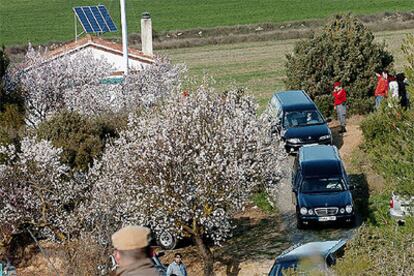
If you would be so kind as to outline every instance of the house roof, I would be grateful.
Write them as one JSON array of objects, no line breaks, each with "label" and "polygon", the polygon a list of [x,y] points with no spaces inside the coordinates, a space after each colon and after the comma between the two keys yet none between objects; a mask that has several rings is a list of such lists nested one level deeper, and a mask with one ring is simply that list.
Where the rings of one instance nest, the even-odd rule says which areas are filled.
[{"label": "house roof", "polygon": [[[51,50],[47,53],[47,58],[50,60],[57,58],[70,53],[75,52],[88,47],[92,47],[98,49],[118,55],[123,55],[122,44],[117,43],[103,39],[99,37],[90,35],[86,35],[86,36],[78,40],[73,41],[63,45],[55,49]],[[128,53],[129,59],[137,60],[141,62],[149,64],[155,62],[152,56],[145,55],[144,53],[138,50],[128,47]]]}]

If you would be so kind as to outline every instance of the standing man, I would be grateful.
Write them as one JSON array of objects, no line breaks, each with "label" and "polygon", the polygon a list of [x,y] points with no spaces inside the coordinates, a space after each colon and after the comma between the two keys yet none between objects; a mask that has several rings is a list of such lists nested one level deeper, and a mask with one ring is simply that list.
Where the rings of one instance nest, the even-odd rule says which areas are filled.
[{"label": "standing man", "polygon": [[345,89],[341,87],[341,82],[335,82],[333,87],[334,89],[333,93],[334,99],[334,109],[335,109],[337,113],[337,117],[340,123],[340,133],[346,132],[346,127],[345,129],[346,123],[346,93]]},{"label": "standing man", "polygon": [[384,98],[388,97],[388,91],[389,87],[388,78],[388,72],[385,70],[383,70],[381,74],[377,73],[376,72],[377,80],[377,85],[375,91],[375,108],[378,109],[379,105],[380,107],[381,102]]},{"label": "standing man", "polygon": [[118,267],[116,271],[116,276],[158,276],[160,275],[155,268],[148,253],[150,230],[149,228],[137,226],[128,226],[119,230],[112,235],[112,243],[115,249],[114,252],[114,257]]},{"label": "standing man", "polygon": [[182,256],[180,253],[176,253],[175,256],[174,260],[168,267],[167,272],[167,276],[187,276],[187,273],[185,265],[182,262]]}]

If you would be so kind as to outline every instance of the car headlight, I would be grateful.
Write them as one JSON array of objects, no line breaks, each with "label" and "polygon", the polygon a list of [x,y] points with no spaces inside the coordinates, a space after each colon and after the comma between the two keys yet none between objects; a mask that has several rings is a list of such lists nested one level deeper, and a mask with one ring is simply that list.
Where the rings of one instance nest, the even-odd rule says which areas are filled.
[{"label": "car headlight", "polygon": [[287,142],[296,144],[301,142],[302,141],[298,138],[290,138],[286,140],[288,141]]},{"label": "car headlight", "polygon": [[352,205],[347,205],[345,208],[345,209],[347,213],[351,213],[353,209]]},{"label": "car headlight", "polygon": [[313,215],[314,213],[315,212],[311,209],[309,209],[308,212],[309,215]]},{"label": "car headlight", "polygon": [[302,215],[306,215],[307,213],[307,209],[304,207],[303,206],[300,210],[300,212]]},{"label": "car headlight", "polygon": [[340,208],[340,213],[343,214],[345,213],[345,209],[344,208]]},{"label": "car headlight", "polygon": [[327,134],[329,135],[324,135],[319,137],[319,140],[326,140],[331,138],[331,135]]}]

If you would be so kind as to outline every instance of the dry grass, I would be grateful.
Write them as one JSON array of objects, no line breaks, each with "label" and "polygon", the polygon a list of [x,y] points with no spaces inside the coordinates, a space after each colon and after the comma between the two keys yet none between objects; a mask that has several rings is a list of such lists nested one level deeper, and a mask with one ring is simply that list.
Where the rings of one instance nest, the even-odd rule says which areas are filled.
[{"label": "dry grass", "polygon": [[[163,50],[157,51],[157,54],[167,55],[175,62],[188,64],[190,75],[196,79],[200,80],[205,73],[214,78],[218,89],[224,89],[235,84],[247,88],[249,93],[257,98],[259,104],[262,110],[273,92],[285,88],[283,81],[285,75],[284,68],[286,60],[285,56],[292,51],[295,43],[300,40],[295,39],[290,40],[277,40],[219,45],[211,45],[198,47]],[[403,70],[406,61],[400,48],[403,39],[407,34],[412,33],[414,29],[394,31],[388,31],[375,33],[377,41],[384,41],[388,49],[395,56],[395,67],[397,71]]]}]

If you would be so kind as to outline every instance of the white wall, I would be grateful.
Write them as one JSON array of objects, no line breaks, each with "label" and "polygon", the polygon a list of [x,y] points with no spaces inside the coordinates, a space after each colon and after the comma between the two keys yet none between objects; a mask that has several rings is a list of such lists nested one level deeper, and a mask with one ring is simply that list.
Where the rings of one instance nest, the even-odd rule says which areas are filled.
[{"label": "white wall", "polygon": [[[96,59],[105,58],[109,63],[113,64],[113,67],[115,71],[123,71],[123,59],[122,55],[118,55],[92,47],[86,47],[88,48],[83,48],[81,51],[82,53],[86,52],[90,52]],[[129,61],[129,67],[133,70],[141,70],[147,66],[149,65],[147,64],[130,58]]]}]

